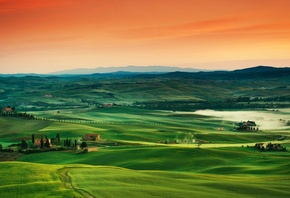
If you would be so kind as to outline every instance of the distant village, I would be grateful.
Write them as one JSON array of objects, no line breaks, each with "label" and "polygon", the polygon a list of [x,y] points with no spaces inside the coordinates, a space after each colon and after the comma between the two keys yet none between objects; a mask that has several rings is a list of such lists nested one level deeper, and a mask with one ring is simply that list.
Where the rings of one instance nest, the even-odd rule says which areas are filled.
[{"label": "distant village", "polygon": [[25,113],[18,113],[15,109],[15,107],[7,106],[3,108],[0,111],[0,116],[9,117],[17,117],[27,119],[34,119],[36,118],[32,115]]},{"label": "distant village", "polygon": [[247,120],[249,121],[242,121],[236,125],[238,126],[233,129],[236,131],[259,131],[259,129],[255,122],[256,121],[251,121]]},{"label": "distant village", "polygon": [[3,148],[1,144],[0,147],[0,151],[5,152],[17,152],[29,154],[34,153],[44,152],[51,151],[74,150],[85,153],[88,152],[88,146],[87,141],[91,142],[100,140],[100,134],[85,134],[83,138],[80,140],[76,139],[72,141],[72,140],[68,138],[63,138],[62,141],[58,133],[56,136],[51,138],[41,136],[39,139],[39,137],[35,137],[35,133],[31,135],[31,140],[26,140],[24,139],[19,143],[9,145],[7,148]]}]

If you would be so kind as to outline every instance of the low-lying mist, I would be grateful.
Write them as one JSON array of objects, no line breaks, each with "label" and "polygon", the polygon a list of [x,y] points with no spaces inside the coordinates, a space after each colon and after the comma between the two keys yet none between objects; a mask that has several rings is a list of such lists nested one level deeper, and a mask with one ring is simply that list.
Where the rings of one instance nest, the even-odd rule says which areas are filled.
[{"label": "low-lying mist", "polygon": [[252,120],[250,121],[255,121],[259,128],[263,130],[276,129],[284,129],[289,128],[286,124],[287,121],[290,120],[290,113],[289,109],[284,109],[286,110],[276,110],[270,111],[272,110],[264,111],[226,111],[204,110],[199,110],[194,112],[194,114],[196,114],[215,117],[219,119],[238,122]]}]

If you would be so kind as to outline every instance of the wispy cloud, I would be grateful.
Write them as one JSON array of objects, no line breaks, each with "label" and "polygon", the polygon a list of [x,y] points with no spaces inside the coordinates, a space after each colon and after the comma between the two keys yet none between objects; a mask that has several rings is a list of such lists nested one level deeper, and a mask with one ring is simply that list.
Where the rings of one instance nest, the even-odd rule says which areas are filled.
[{"label": "wispy cloud", "polygon": [[112,33],[118,35],[123,38],[130,39],[157,39],[177,37],[181,37],[193,35],[197,35],[210,32],[219,31],[227,29],[231,27],[236,27],[236,24],[240,23],[245,21],[245,18],[232,17],[230,18],[222,18],[218,19],[206,20],[197,21],[190,23],[167,26],[151,27],[141,28],[122,30],[116,33],[116,32]]},{"label": "wispy cloud", "polygon": [[36,43],[55,43],[64,42],[75,41],[82,38],[83,37],[77,36],[62,36],[58,37],[47,37],[35,38],[27,40],[27,42]]}]

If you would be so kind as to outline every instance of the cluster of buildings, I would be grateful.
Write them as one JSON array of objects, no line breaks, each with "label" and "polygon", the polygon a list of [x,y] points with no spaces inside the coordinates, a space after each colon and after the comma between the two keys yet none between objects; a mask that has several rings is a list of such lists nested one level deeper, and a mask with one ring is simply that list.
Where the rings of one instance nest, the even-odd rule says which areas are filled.
[{"label": "cluster of buildings", "polygon": [[260,151],[286,151],[286,147],[283,147],[281,144],[277,143],[273,143],[269,142],[271,143],[256,143],[254,147],[255,148],[259,150]]},{"label": "cluster of buildings", "polygon": [[1,115],[14,115],[16,113],[15,108],[8,106],[6,107],[1,109],[0,114]]},{"label": "cluster of buildings", "polygon": [[255,122],[253,121],[249,121],[249,120],[247,121],[243,121],[237,124],[238,126],[234,129],[237,131],[258,131],[259,129]]}]

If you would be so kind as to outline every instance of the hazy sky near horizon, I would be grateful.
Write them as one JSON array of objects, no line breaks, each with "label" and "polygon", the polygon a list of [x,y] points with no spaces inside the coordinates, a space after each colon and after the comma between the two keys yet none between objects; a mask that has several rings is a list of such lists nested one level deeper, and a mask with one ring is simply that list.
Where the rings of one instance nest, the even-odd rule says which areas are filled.
[{"label": "hazy sky near horizon", "polygon": [[259,65],[290,66],[290,0],[284,0],[87,0],[83,1],[71,0],[0,0],[0,73],[43,73],[78,68],[89,68],[132,65],[141,66],[157,65],[187,67],[209,69],[234,69]]}]

